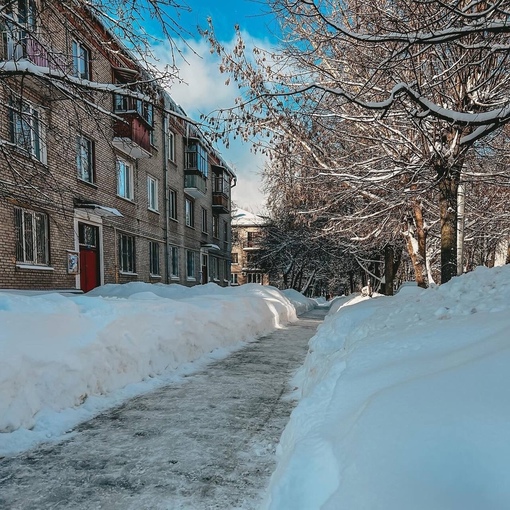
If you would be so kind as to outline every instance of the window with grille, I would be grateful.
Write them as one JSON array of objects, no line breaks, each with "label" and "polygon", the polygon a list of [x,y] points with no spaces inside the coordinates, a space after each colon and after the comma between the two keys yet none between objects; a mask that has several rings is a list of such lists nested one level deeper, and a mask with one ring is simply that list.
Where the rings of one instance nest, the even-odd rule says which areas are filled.
[{"label": "window with grille", "polygon": [[16,261],[22,263],[38,265],[49,265],[49,238],[48,215],[44,213],[31,211],[20,208],[15,208],[16,255]]},{"label": "window with grille", "polygon": [[135,273],[136,269],[135,260],[135,240],[133,236],[123,234],[119,234],[119,267],[121,272]]}]

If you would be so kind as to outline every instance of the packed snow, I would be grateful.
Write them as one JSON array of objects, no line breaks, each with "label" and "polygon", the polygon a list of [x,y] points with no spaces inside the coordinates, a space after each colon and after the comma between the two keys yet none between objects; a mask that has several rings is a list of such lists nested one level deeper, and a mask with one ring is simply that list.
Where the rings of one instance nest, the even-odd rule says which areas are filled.
[{"label": "packed snow", "polygon": [[481,267],[446,284],[427,289],[405,286],[395,297],[362,298],[358,296],[335,299],[327,318],[311,341],[307,359],[295,378],[301,397],[282,436],[277,469],[272,478],[264,507],[276,510],[335,510],[339,509],[362,510],[501,510],[510,508],[510,395],[510,266],[491,269]]},{"label": "packed snow", "polygon": [[[330,313],[310,342],[308,356],[291,383],[299,400],[278,445],[278,466],[272,477],[262,508],[274,510],[411,510],[501,510],[510,508],[510,396],[510,266],[491,269],[479,268],[444,285],[424,289],[406,285],[395,297],[339,297],[330,302]],[[254,285],[223,289],[212,285],[193,287],[137,284],[104,286],[87,295],[72,297],[57,295],[31,296],[0,293],[0,455],[12,453],[49,438],[58,437],[76,423],[121,400],[164,383],[191,371],[296,318],[296,313],[323,302],[304,299],[299,293]]]},{"label": "packed snow", "polygon": [[296,314],[312,308],[316,303],[294,291],[281,292],[275,288],[253,284],[237,287],[223,288],[213,284],[191,287],[135,282],[123,285],[104,285],[85,295],[65,296],[60,294],[26,295],[22,293],[0,292],[0,456],[15,454],[43,441],[57,439],[78,423],[130,397],[147,391],[197,370],[213,359],[224,357],[235,349],[296,319]]}]

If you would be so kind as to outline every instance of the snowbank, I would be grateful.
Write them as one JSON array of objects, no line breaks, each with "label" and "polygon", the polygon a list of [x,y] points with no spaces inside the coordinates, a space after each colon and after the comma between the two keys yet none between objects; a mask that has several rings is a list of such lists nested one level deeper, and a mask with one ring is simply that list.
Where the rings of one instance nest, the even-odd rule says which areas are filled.
[{"label": "snowbank", "polygon": [[308,311],[314,308],[318,305],[317,301],[304,296],[299,292],[295,290],[291,289],[286,289],[281,292],[292,302],[296,309],[297,314],[299,315]]},{"label": "snowbank", "polygon": [[[67,297],[57,294],[30,296],[0,292],[0,455],[19,451],[43,439],[61,434],[80,421],[100,410],[156,384],[149,380],[167,377],[178,369],[190,371],[189,363],[225,355],[242,342],[250,341],[296,318],[294,303],[300,310],[303,302],[295,296],[286,297],[275,288],[253,284],[232,288],[222,288],[214,284],[189,288],[178,285],[153,285],[141,283],[131,283],[124,285],[106,285],[86,295]],[[150,384],[143,386],[135,384],[145,380]]]},{"label": "snowbank", "polygon": [[302,398],[281,438],[278,467],[272,478],[266,508],[281,510],[349,509],[354,510],[470,510],[510,508],[510,399],[508,395],[510,384],[510,266],[492,269],[479,268],[442,286],[424,290],[417,287],[406,287],[394,297],[337,299],[330,314],[310,343],[310,352],[295,381],[302,391]]}]

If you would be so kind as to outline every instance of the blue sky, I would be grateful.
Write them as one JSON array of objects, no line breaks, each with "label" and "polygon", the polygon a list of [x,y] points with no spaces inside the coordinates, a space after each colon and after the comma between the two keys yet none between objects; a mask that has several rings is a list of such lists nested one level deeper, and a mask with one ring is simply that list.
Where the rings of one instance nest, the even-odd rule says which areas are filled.
[{"label": "blue sky", "polygon": [[[184,59],[178,62],[180,74],[185,83],[174,83],[169,90],[174,100],[182,106],[190,117],[198,119],[201,114],[208,114],[217,109],[233,106],[235,98],[240,92],[236,85],[231,83],[228,87],[225,83],[227,77],[219,72],[219,60],[217,55],[211,54],[208,42],[199,36],[197,26],[207,28],[207,16],[212,17],[216,35],[226,48],[231,47],[235,34],[234,25],[239,24],[248,49],[253,45],[262,48],[270,49],[275,40],[273,33],[275,27],[264,1],[236,0],[186,0],[192,12],[182,12],[178,22],[190,35],[183,35],[189,47],[180,43]],[[233,190],[233,199],[237,206],[255,213],[264,212],[265,199],[261,191],[261,172],[264,166],[265,159],[262,155],[253,153],[251,144],[238,140],[231,140],[228,150],[223,144],[217,144],[219,150],[226,161],[233,166],[238,176],[238,184]],[[157,47],[156,53],[163,64],[172,60],[168,46]]]},{"label": "blue sky", "polygon": [[253,36],[260,39],[271,38],[271,30],[275,29],[267,4],[262,0],[187,0],[187,4],[193,12],[182,12],[182,25],[191,32],[195,31],[197,26],[204,27],[208,24],[206,21],[208,16],[212,17],[217,36],[228,41],[232,36],[235,24],[239,24],[242,29],[248,32]]}]

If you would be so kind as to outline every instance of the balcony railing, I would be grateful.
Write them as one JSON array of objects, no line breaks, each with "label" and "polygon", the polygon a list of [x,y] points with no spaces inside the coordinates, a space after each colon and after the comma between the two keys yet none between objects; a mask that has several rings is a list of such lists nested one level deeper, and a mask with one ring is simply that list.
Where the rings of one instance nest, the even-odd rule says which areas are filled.
[{"label": "balcony railing", "polygon": [[38,66],[45,67],[50,67],[47,49],[29,32],[17,30],[2,31],[1,46],[1,58],[4,60],[28,60]]},{"label": "balcony railing", "polygon": [[184,183],[184,187],[186,192],[190,195],[196,198],[205,195],[207,190],[207,180],[201,172],[194,170],[185,170]]},{"label": "balcony railing", "polygon": [[151,147],[150,132],[151,131],[146,122],[135,112],[127,113],[115,113],[124,120],[116,120],[114,123],[114,138],[113,142],[116,147],[133,157],[138,159],[150,156]]},{"label": "balcony railing", "polygon": [[261,245],[261,240],[259,239],[250,239],[252,240],[247,240],[242,242],[243,249],[260,249]]}]

